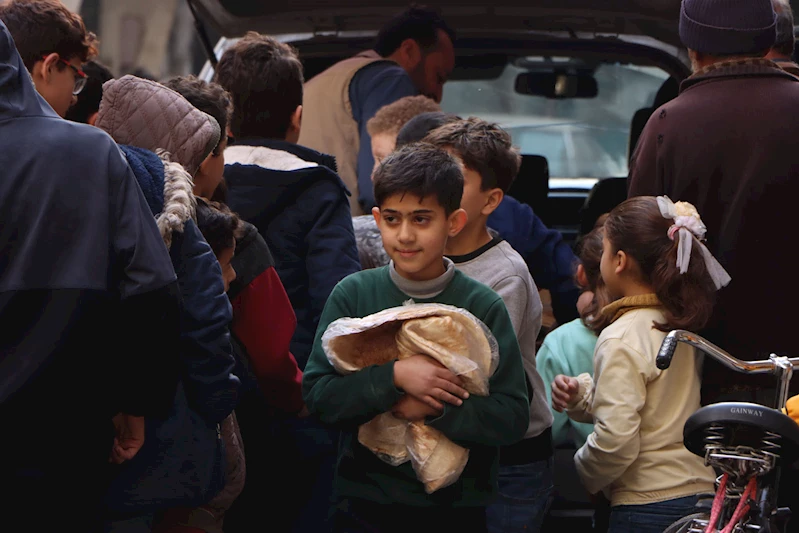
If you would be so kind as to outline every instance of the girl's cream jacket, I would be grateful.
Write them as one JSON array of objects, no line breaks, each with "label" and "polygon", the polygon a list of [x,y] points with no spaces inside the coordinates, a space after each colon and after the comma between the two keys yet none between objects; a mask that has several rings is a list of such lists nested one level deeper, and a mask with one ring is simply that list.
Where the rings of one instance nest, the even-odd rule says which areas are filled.
[{"label": "girl's cream jacket", "polygon": [[594,422],[595,430],[575,456],[575,463],[583,483],[590,493],[609,492],[612,505],[640,505],[700,494],[714,492],[714,474],[711,468],[705,466],[703,459],[689,452],[683,445],[683,427],[688,417],[700,407],[701,359],[694,349],[684,344],[679,345],[670,368],[663,372],[656,367],[655,360],[665,333],[653,328],[653,321],[664,322],[664,315],[660,307],[637,307],[628,305],[626,311],[600,334],[595,350],[594,379],[586,373],[579,376],[580,388],[575,402],[568,410],[569,416],[580,422]]}]

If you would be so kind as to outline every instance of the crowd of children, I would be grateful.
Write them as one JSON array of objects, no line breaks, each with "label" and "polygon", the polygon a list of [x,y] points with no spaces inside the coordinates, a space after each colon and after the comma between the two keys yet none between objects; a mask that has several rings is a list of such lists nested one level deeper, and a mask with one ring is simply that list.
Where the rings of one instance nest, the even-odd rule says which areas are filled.
[{"label": "crowd of children", "polygon": [[[531,210],[506,194],[520,170],[521,157],[508,132],[485,120],[448,115],[424,95],[406,98],[379,111],[367,124],[375,163],[372,178],[376,205],[370,214],[351,218],[347,188],[338,176],[333,158],[297,144],[302,127],[303,71],[296,50],[268,36],[250,33],[221,56],[212,83],[186,76],[159,83],[131,76],[114,79],[99,64],[87,82],[93,86],[67,116],[105,131],[118,144],[154,218],[177,278],[181,299],[177,392],[165,416],[117,415],[109,485],[102,502],[105,531],[228,532],[262,529],[348,533],[455,530],[491,533],[540,530],[553,497],[553,445],[574,443],[576,468],[588,493],[610,499],[610,533],[660,532],[678,518],[692,513],[700,496],[714,491],[714,473],[682,446],[682,424],[700,406],[700,363],[684,345],[669,371],[657,370],[654,357],[668,330],[703,328],[712,313],[715,291],[730,281],[702,246],[704,227],[692,206],[650,196],[627,200],[607,215],[580,241],[574,274],[582,290],[579,317],[553,331],[535,353],[544,311],[536,282],[557,293],[557,248],[545,234],[523,239],[540,223]],[[486,396],[468,393],[463,376],[419,353],[347,374],[336,371],[322,341],[329,325],[340,318],[362,318],[403,305],[439,303],[467,311],[484,324],[499,349]],[[469,452],[467,465],[454,483],[428,494],[410,462],[391,466],[358,442],[358,426],[382,413],[433,428]],[[0,17],[12,21],[29,1],[14,0]]]}]

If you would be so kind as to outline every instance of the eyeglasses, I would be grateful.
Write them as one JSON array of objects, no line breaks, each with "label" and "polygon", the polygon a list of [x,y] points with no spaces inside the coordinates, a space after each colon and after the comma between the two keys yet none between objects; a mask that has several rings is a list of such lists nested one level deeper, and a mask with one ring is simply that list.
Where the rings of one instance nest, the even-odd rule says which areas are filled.
[{"label": "eyeglasses", "polygon": [[[73,72],[75,81],[73,90],[72,94],[77,95],[83,90],[86,84],[88,76],[81,70],[62,58],[59,57],[58,61],[69,67]],[[44,60],[48,56],[43,56]]]}]

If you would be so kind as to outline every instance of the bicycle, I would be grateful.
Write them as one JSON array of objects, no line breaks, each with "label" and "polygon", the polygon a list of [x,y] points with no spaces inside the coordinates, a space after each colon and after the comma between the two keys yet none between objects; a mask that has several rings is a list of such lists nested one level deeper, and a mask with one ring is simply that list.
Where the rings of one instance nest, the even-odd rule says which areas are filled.
[{"label": "bicycle", "polygon": [[668,369],[679,341],[688,344],[710,356],[732,370],[748,374],[765,374],[772,373],[778,377],[779,385],[774,409],[756,403],[736,402],[723,402],[702,407],[687,420],[684,427],[684,444],[690,452],[705,458],[705,463],[721,473],[716,482],[716,493],[710,512],[700,512],[685,517],[671,525],[663,533],[704,533],[708,532],[735,533],[782,533],[791,513],[790,509],[777,507],[778,486],[782,467],[799,459],[799,425],[781,411],[787,402],[790,381],[795,368],[799,368],[799,359],[773,355],[767,360],[746,362],[739,360],[700,336],[684,330],[670,331],[663,342],[656,359],[656,366],[662,370]]}]

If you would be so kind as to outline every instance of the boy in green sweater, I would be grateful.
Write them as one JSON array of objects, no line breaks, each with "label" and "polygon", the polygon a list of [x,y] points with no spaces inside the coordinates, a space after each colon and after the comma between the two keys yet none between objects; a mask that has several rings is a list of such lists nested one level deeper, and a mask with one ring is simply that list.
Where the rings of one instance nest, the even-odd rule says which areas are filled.
[{"label": "boy in green sweater", "polygon": [[[333,530],[343,533],[370,532],[462,530],[478,533],[486,531],[485,507],[495,498],[499,447],[517,442],[524,436],[529,420],[529,403],[520,350],[508,312],[501,298],[486,286],[457,271],[451,261],[443,256],[448,239],[458,234],[466,223],[466,213],[459,208],[463,190],[463,171],[459,162],[446,152],[422,143],[404,147],[385,159],[373,178],[377,207],[373,210],[385,247],[392,260],[388,266],[359,272],[342,280],[331,293],[323,313],[303,380],[304,397],[309,410],[325,423],[341,427],[343,432],[336,475],[337,504]],[[440,303],[466,309],[485,323],[498,341],[500,361],[489,383],[489,397],[468,396],[457,376],[420,355],[346,375],[339,375],[327,360],[320,340],[328,325],[341,317],[364,317],[388,308],[401,306],[410,299],[417,303]],[[456,443],[470,449],[469,461],[457,482],[428,496],[409,463],[392,467],[357,442],[357,427],[379,414],[390,411],[396,416],[410,421],[424,420]]]}]

